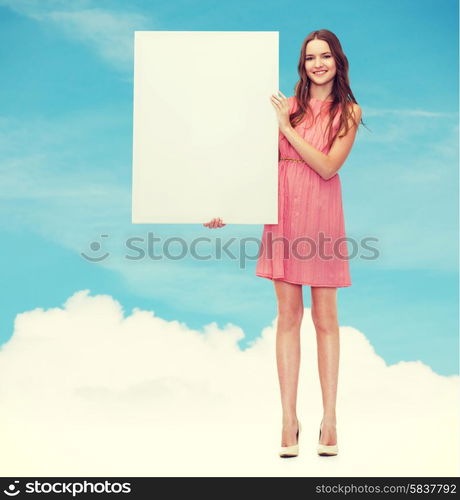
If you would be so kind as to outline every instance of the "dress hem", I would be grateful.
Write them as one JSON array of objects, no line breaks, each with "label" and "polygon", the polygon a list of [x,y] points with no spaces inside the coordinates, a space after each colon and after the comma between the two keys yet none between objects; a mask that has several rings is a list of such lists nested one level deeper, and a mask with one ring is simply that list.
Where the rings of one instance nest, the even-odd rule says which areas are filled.
[{"label": "dress hem", "polygon": [[260,273],[256,273],[255,272],[256,276],[266,278],[272,280],[278,280],[294,284],[304,285],[308,286],[325,287],[341,287],[339,288],[345,287],[349,287],[353,285],[351,283],[347,284],[323,284],[303,283],[301,282],[284,279],[284,277],[273,277],[273,276]]}]

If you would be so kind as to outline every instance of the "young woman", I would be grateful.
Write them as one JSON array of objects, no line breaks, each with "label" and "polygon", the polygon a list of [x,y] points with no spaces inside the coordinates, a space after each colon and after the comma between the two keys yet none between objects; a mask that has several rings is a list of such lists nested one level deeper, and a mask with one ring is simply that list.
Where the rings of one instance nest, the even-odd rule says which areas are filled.
[{"label": "young woman", "polygon": [[[304,311],[302,285],[311,286],[311,313],[316,332],[319,374],[322,393],[323,415],[320,425],[317,454],[327,456],[337,454],[336,409],[340,344],[337,305],[337,288],[351,286],[341,192],[341,185],[338,173],[350,152],[361,120],[361,110],[351,91],[348,75],[348,61],[335,34],[327,30],[318,30],[309,34],[302,43],[298,68],[300,78],[295,87],[295,96],[286,98],[281,92],[271,96],[271,102],[276,112],[279,125],[279,178],[278,223],[264,225],[261,248],[256,267],[256,275],[273,280],[278,303],[278,315],[276,345],[277,365],[283,414],[280,457],[297,456],[299,451],[298,441],[301,428],[296,409],[298,380],[300,361],[300,329]],[[224,227],[223,219],[217,218],[204,225],[210,228]]]}]

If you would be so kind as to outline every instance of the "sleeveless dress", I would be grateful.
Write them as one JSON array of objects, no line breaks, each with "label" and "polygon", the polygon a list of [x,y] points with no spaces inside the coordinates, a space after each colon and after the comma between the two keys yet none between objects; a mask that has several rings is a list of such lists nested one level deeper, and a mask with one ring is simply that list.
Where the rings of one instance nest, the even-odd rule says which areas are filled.
[{"label": "sleeveless dress", "polygon": [[[283,134],[279,130],[278,197],[278,224],[265,224],[263,230],[255,274],[261,277],[280,280],[296,284],[323,287],[350,287],[351,283],[341,190],[341,184],[338,172],[329,180],[325,180],[305,162]],[[323,153],[328,153],[326,128],[329,118],[328,112],[331,101],[323,101],[311,97],[309,102],[316,120],[312,126],[311,114],[295,127],[296,131],[308,142]],[[332,125],[334,135],[340,124],[340,107]],[[288,97],[291,114],[297,107],[296,96]]]}]

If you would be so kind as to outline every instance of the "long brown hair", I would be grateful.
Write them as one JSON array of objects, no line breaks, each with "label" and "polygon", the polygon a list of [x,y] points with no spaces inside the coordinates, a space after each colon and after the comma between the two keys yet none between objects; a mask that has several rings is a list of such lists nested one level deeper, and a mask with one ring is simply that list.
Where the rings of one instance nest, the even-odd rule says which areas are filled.
[{"label": "long brown hair", "polygon": [[[346,135],[349,129],[349,120],[350,116],[356,125],[356,118],[352,116],[350,102],[357,103],[357,102],[351,90],[348,76],[349,66],[348,60],[342,49],[340,42],[335,34],[330,31],[325,29],[313,31],[306,37],[302,43],[298,65],[299,80],[295,86],[295,95],[298,105],[298,109],[290,115],[291,126],[295,126],[303,120],[305,114],[312,110],[308,102],[310,96],[309,87],[310,80],[307,75],[305,67],[305,62],[306,46],[311,40],[318,39],[326,41],[328,43],[336,65],[336,73],[333,84],[332,95],[333,99],[329,108],[329,120],[327,130],[329,130],[327,147],[330,147],[339,131],[344,127],[344,132],[340,137]],[[342,110],[338,131],[332,138],[332,122],[337,112],[339,112],[339,103]],[[363,123],[362,118],[360,123]]]}]

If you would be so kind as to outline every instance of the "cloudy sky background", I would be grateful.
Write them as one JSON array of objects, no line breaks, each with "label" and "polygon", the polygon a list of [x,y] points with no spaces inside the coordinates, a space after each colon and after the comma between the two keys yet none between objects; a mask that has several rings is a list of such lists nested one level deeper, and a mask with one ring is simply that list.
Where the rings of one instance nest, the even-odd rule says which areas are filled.
[{"label": "cloudy sky background", "polygon": [[380,357],[364,334],[351,327],[341,327],[340,389],[338,396],[338,422],[339,456],[326,458],[315,455],[321,415],[321,395],[316,370],[316,343],[313,325],[307,314],[302,329],[302,363],[299,390],[299,417],[303,424],[300,456],[292,460],[282,460],[277,456],[281,421],[274,359],[275,337],[274,322],[270,323],[250,347],[243,351],[237,346],[244,333],[238,325],[228,324],[223,330],[215,324],[208,324],[203,332],[194,330],[177,321],[169,321],[148,311],[137,309],[127,316],[120,303],[107,295],[92,296],[84,289],[68,299],[62,308],[38,309],[18,315],[13,340],[5,345],[0,358],[1,446],[0,467],[4,475],[121,476],[387,476],[458,476],[458,376],[440,376],[418,360],[389,365]]},{"label": "cloudy sky background", "polygon": [[[0,395],[8,410],[2,415],[7,473],[74,473],[171,475],[194,474],[340,475],[418,474],[447,475],[458,467],[457,452],[440,448],[440,438],[458,436],[458,92],[458,7],[456,1],[395,1],[309,2],[196,2],[0,0],[0,47],[2,63],[0,133],[0,223],[3,239],[2,292],[0,326]],[[275,454],[279,439],[278,393],[272,340],[277,307],[271,281],[254,276],[255,259],[241,268],[238,260],[128,260],[125,242],[129,237],[181,237],[190,243],[194,237],[261,237],[262,226],[231,225],[214,232],[199,225],[134,225],[130,224],[133,57],[133,30],[276,30],[280,32],[280,90],[287,96],[293,94],[299,46],[307,33],[321,26],[337,33],[350,62],[351,86],[370,131],[361,126],[353,151],[341,171],[347,234],[358,241],[367,236],[378,238],[379,259],[351,261],[353,287],[338,291],[343,352],[338,407],[339,444],[348,454],[327,467],[313,453],[320,416],[320,400],[311,324],[304,324],[303,397],[299,405],[306,424],[304,457],[293,465],[279,464]],[[417,448],[417,459],[395,461],[394,449],[407,441]],[[127,458],[135,450],[137,460],[115,458],[104,446],[113,441],[114,431]],[[76,453],[61,456],[63,442],[50,434],[59,425]],[[241,452],[243,444],[256,442],[260,462]],[[83,438],[94,449],[93,462],[76,446]],[[217,440],[222,460],[213,461],[205,449]],[[369,460],[361,447],[375,440],[375,460]],[[88,262],[81,254],[97,256],[106,252],[110,255],[99,263]],[[165,444],[167,440],[182,448],[179,460]],[[28,420],[29,411],[37,415],[43,432],[36,433],[36,421]],[[203,460],[190,467],[190,459],[199,448]],[[308,288],[304,289],[306,308],[310,305]],[[48,442],[49,461],[42,460]],[[95,458],[105,457],[106,470]],[[40,394],[50,403],[38,405]],[[157,457],[159,448],[170,460]],[[316,463],[312,470],[302,460]],[[102,249],[90,250],[96,241]]]}]

